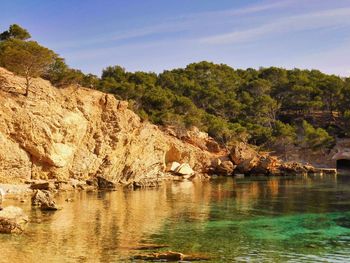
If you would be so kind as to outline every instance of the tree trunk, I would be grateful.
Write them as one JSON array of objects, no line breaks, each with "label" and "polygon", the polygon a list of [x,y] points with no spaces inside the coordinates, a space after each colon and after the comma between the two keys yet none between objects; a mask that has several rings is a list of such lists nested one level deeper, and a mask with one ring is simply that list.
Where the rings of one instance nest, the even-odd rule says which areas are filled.
[{"label": "tree trunk", "polygon": [[27,98],[29,94],[30,82],[30,78],[27,74],[26,79],[26,81],[25,94],[24,94]]}]

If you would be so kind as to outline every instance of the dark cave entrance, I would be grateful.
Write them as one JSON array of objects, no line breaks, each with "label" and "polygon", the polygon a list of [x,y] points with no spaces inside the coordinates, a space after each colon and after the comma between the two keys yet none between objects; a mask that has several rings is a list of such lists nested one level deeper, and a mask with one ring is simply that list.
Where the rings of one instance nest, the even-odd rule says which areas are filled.
[{"label": "dark cave entrance", "polygon": [[350,160],[346,159],[340,159],[338,160],[337,161],[337,169],[344,170],[350,170]]}]

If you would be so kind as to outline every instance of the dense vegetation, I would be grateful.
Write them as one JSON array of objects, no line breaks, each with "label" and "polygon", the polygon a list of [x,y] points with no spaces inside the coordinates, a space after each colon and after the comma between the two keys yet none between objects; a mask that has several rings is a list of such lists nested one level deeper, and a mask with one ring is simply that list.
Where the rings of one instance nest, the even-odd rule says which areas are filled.
[{"label": "dense vegetation", "polygon": [[[193,63],[182,69],[176,69],[164,72],[160,74],[141,72],[126,72],[121,66],[112,66],[103,70],[101,79],[91,74],[85,75],[81,71],[69,68],[61,57],[56,54],[50,66],[39,72],[41,76],[49,80],[58,87],[62,87],[72,84],[78,84],[114,94],[118,99],[129,100],[132,109],[139,113],[142,118],[161,125],[172,125],[182,128],[196,126],[205,131],[223,143],[227,143],[238,138],[269,148],[287,147],[294,145],[315,149],[331,147],[335,137],[343,137],[350,136],[350,79],[324,74],[317,70],[301,70],[297,69],[289,70],[274,67],[257,69],[236,70],[226,65],[207,62]],[[18,34],[22,37],[11,36],[11,30],[0,35],[0,66],[6,66],[2,59],[6,54],[4,46],[13,45],[14,38],[17,42],[27,41],[28,35],[23,38],[24,33]],[[21,45],[16,45],[15,49],[22,49]]]}]

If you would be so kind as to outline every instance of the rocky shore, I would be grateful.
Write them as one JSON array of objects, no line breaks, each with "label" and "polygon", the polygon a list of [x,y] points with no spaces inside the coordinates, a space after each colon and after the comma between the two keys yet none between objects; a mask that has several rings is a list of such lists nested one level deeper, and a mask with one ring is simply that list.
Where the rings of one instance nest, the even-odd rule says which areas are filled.
[{"label": "rocky shore", "polygon": [[56,180],[58,187],[69,187],[65,182],[72,180],[83,181],[103,178],[116,184],[137,187],[157,186],[162,180],[205,179],[214,174],[228,176],[236,174],[259,175],[279,175],[294,173],[316,172],[312,166],[295,163],[285,163],[267,153],[262,153],[242,142],[237,142],[229,149],[222,146],[203,132],[194,127],[186,131],[180,131],[173,127],[158,127],[142,120],[128,108],[128,102],[116,100],[112,95],[81,87],[73,86],[62,89],[55,88],[49,82],[39,78],[33,81],[28,98],[22,95],[26,80],[0,67],[0,75],[3,80],[0,89],[0,168],[0,183],[21,183],[37,180]]},{"label": "rocky shore", "polygon": [[[337,173],[332,169],[317,169],[310,165],[293,162],[284,162],[268,153],[262,153],[246,143],[237,141],[229,149],[222,146],[206,134],[194,127],[186,131],[178,131],[173,127],[158,127],[142,120],[128,108],[128,102],[116,100],[112,95],[81,87],[72,86],[64,89],[57,89],[47,81],[40,79],[34,79],[28,98],[22,95],[25,84],[25,80],[0,67],[0,75],[3,80],[0,89],[0,175],[0,188],[6,197],[26,195],[31,195],[33,205],[45,210],[57,210],[53,196],[56,191],[85,190],[113,190],[119,187],[126,187],[131,189],[147,187],[157,187],[167,180],[209,180],[213,175],[232,176],[239,174],[252,175],[282,175],[316,173]],[[16,232],[21,228],[12,212],[3,209],[0,219],[4,232]]]}]

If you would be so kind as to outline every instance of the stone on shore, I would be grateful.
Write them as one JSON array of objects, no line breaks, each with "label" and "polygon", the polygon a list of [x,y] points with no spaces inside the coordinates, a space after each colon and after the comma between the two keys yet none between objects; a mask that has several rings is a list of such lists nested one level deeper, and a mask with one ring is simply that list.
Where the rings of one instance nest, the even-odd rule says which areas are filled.
[{"label": "stone on shore", "polygon": [[180,165],[180,163],[173,161],[175,162],[171,162],[167,164],[166,171],[171,172],[175,172],[176,170]]},{"label": "stone on shore", "polygon": [[194,172],[192,168],[191,168],[189,164],[185,163],[182,164],[176,168],[175,173],[179,175],[192,175]]},{"label": "stone on shore", "polygon": [[4,208],[4,209],[0,211],[0,233],[7,234],[18,233],[22,233],[27,222],[28,222],[28,218],[24,213],[22,209],[17,207],[11,206],[9,206]]},{"label": "stone on shore", "polygon": [[104,190],[112,190],[116,188],[116,184],[113,182],[108,180],[103,177],[99,176],[97,176],[97,184],[99,189]]}]

